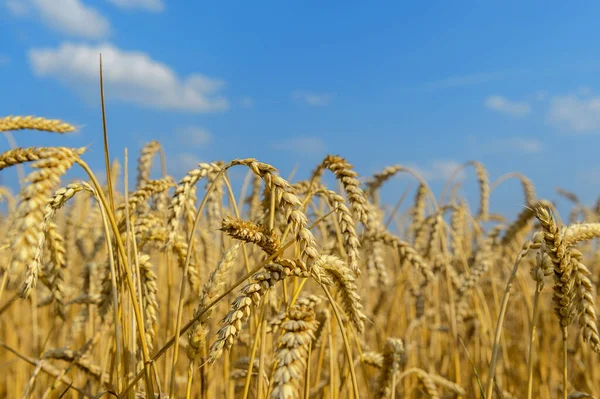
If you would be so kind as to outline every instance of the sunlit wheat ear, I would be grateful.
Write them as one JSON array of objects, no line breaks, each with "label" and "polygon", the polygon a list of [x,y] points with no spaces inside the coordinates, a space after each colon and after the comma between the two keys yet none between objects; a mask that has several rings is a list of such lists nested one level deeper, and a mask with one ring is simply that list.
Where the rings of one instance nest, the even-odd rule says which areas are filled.
[{"label": "sunlit wheat ear", "polygon": [[[267,332],[272,333],[276,333],[280,328],[283,322],[287,319],[288,315],[288,311],[286,310],[276,315],[269,320],[267,328]],[[316,306],[322,302],[322,298],[318,296],[310,294],[312,295],[303,296],[297,299],[294,305],[301,306],[305,306],[313,310],[314,310]]]},{"label": "sunlit wheat ear", "polygon": [[[128,204],[130,214],[135,212],[138,207],[146,202],[150,197],[164,192],[175,186],[174,180],[169,175],[167,177],[155,180],[149,180],[138,190],[129,195]],[[117,219],[122,225],[126,214],[125,211],[125,204],[121,204],[116,210]]]},{"label": "sunlit wheat ear", "polygon": [[261,225],[257,225],[251,222],[227,216],[222,220],[221,229],[219,229],[232,238],[245,242],[254,244],[260,248],[268,255],[272,255],[280,249],[280,237],[267,227]]},{"label": "sunlit wheat ear", "polygon": [[314,331],[316,330],[318,323],[315,319],[314,309],[305,304],[299,304],[292,307],[288,313],[288,320],[282,323],[282,334],[278,341],[278,349],[275,355],[275,359],[276,367],[273,379],[273,389],[270,395],[271,399],[288,399],[299,398],[299,392],[304,376],[304,369],[307,363],[309,346],[314,339]]},{"label": "sunlit wheat ear", "polygon": [[152,161],[155,155],[161,148],[160,142],[153,140],[143,146],[138,159],[137,169],[137,173],[136,190],[141,188],[149,181],[152,165]]},{"label": "sunlit wheat ear", "polygon": [[467,164],[472,165],[475,169],[479,186],[480,202],[480,206],[477,215],[477,219],[483,221],[487,220],[489,211],[490,186],[487,171],[484,166],[480,162],[476,161],[472,161]]},{"label": "sunlit wheat ear", "polygon": [[466,293],[475,287],[481,278],[489,269],[493,262],[492,245],[493,238],[488,235],[482,242],[480,247],[475,256],[474,263],[470,270],[470,273],[463,279],[461,283],[456,289],[455,296],[457,299],[458,303],[469,300]]},{"label": "sunlit wheat ear", "polygon": [[538,207],[545,207],[550,209],[552,205],[548,201],[542,200],[532,204],[531,206],[524,207],[515,220],[506,230],[499,244],[506,248],[510,249],[514,243],[522,241],[522,235],[526,232],[530,222],[536,216],[535,209]]},{"label": "sunlit wheat ear", "polygon": [[49,221],[46,226],[46,240],[49,250],[49,263],[45,272],[45,276],[46,284],[51,292],[55,302],[55,312],[63,319],[65,319],[64,299],[65,295],[65,285],[64,272],[67,266],[65,242],[55,223]]},{"label": "sunlit wheat ear", "polygon": [[21,291],[21,297],[28,297],[32,289],[36,285],[39,272],[41,259],[36,254],[40,244],[44,242],[43,222],[44,218],[44,208],[54,188],[59,182],[62,175],[68,170],[83,151],[66,148],[57,148],[53,151],[46,152],[46,157],[35,162],[32,166],[35,170],[26,179],[27,184],[20,193],[21,200],[16,210],[16,216],[10,231],[11,247],[13,254],[11,265],[11,270],[19,271],[27,267],[25,278]]},{"label": "sunlit wheat ear", "polygon": [[358,263],[360,256],[359,254],[360,242],[356,233],[355,227],[355,223],[349,210],[345,204],[343,197],[342,197],[334,191],[324,189],[316,192],[316,194],[324,196],[333,210],[334,210],[337,216],[339,226],[343,239],[349,267],[356,276],[360,275],[361,271]]},{"label": "sunlit wheat ear", "polygon": [[[276,170],[273,166],[260,162],[252,158],[238,159],[231,162],[231,166],[242,165],[247,167],[255,174],[265,181],[266,186],[270,188],[270,192],[275,196],[276,204],[283,212],[291,231],[295,236],[295,240],[300,244],[300,257],[305,260],[305,265],[311,272],[315,262],[319,259],[319,254],[316,241],[312,233],[308,228],[308,219],[305,214],[301,209],[302,203],[298,197],[293,193],[293,189],[289,182],[275,174]],[[316,272],[317,277],[321,274],[318,270]]]},{"label": "sunlit wheat ear", "polygon": [[600,237],[600,223],[576,223],[568,226],[566,230],[564,235],[565,245],[568,246],[576,245],[578,243],[582,241],[587,241],[596,238]]},{"label": "sunlit wheat ear", "polygon": [[600,353],[600,337],[598,332],[596,312],[595,311],[595,297],[596,293],[593,284],[590,279],[591,274],[587,267],[581,261],[583,256],[578,250],[572,249],[572,255],[575,271],[575,280],[577,295],[577,310],[580,315],[579,322],[584,342],[587,342],[595,352]]},{"label": "sunlit wheat ear", "polygon": [[377,388],[375,395],[376,398],[381,399],[389,397],[392,389],[396,389],[392,385],[394,374],[398,372],[405,362],[405,349],[402,340],[397,338],[388,338],[383,352],[383,363],[380,374],[378,379]]},{"label": "sunlit wheat ear", "polygon": [[554,266],[555,280],[553,299],[557,307],[555,310],[560,321],[561,328],[565,329],[570,325],[575,315],[575,280],[574,265],[572,260],[571,251],[564,245],[564,238],[565,228],[559,228],[550,210],[544,206],[540,205],[534,208],[535,214],[542,228],[544,236],[544,247]]},{"label": "sunlit wheat ear", "polygon": [[366,193],[368,197],[372,199],[375,204],[379,204],[379,190],[384,183],[393,177],[398,173],[406,169],[402,165],[392,165],[385,168],[379,172],[374,174],[366,183]]},{"label": "sunlit wheat ear", "polygon": [[418,187],[416,192],[413,206],[411,209],[411,222],[409,228],[409,236],[414,240],[418,232],[422,227],[424,223],[425,219],[425,209],[427,193],[427,187],[421,183]]},{"label": "sunlit wheat ear", "polygon": [[[222,292],[231,270],[239,254],[240,244],[235,244],[226,251],[216,268],[211,274],[207,282],[204,284],[198,307],[194,311],[194,317],[206,309],[206,306],[219,296]],[[195,321],[188,333],[188,338],[189,344],[187,353],[189,360],[194,360],[199,356],[204,343],[208,331],[207,322],[212,318],[212,307],[202,315],[199,319]]]},{"label": "sunlit wheat ear", "polygon": [[141,286],[144,315],[144,328],[149,349],[153,348],[156,335],[156,331],[158,324],[158,312],[159,308],[158,301],[158,293],[157,276],[153,270],[152,264],[149,255],[143,254],[139,254],[138,258]]},{"label": "sunlit wheat ear", "polygon": [[8,116],[0,119],[0,132],[5,131],[24,130],[24,129],[45,131],[59,133],[64,133],[71,132],[75,130],[74,126],[60,120],[53,120],[40,117],[26,116]]},{"label": "sunlit wheat ear", "polygon": [[301,262],[285,259],[280,259],[277,264],[271,264],[265,267],[264,271],[257,272],[250,278],[250,282],[242,288],[239,296],[234,300],[228,313],[222,321],[222,325],[217,334],[217,339],[211,346],[208,354],[209,362],[214,363],[222,354],[224,350],[229,350],[235,342],[241,331],[243,324],[249,316],[252,308],[257,306],[268,291],[275,285],[290,275],[306,277],[310,275],[306,270],[306,267],[298,264]]},{"label": "sunlit wheat ear", "polygon": [[209,170],[205,187],[207,191],[214,182],[214,188],[207,194],[206,209],[207,221],[209,229],[213,232],[214,236],[219,233],[214,230],[218,229],[222,218],[222,214],[223,198],[224,192],[223,188],[225,180],[222,177],[217,180],[220,170],[225,164],[221,161],[216,162],[216,163],[220,169],[213,169]]},{"label": "sunlit wheat ear", "polygon": [[366,195],[360,187],[360,183],[357,178],[358,174],[353,170],[353,166],[342,157],[334,155],[328,155],[316,169],[313,173],[313,176],[318,177],[321,175],[323,170],[327,169],[331,171],[341,183],[347,194],[349,203],[351,204],[351,208],[356,220],[367,226],[369,222],[369,219]]},{"label": "sunlit wheat ear", "polygon": [[330,255],[322,255],[318,262],[319,265],[330,278],[338,289],[338,295],[340,296],[341,306],[350,321],[358,333],[361,334],[364,332],[364,321],[367,317],[363,312],[363,308],[356,284],[354,275],[350,269],[346,266],[345,262],[334,256]]},{"label": "sunlit wheat ear", "polygon": [[400,257],[401,262],[405,260],[411,264],[422,276],[427,284],[435,278],[431,268],[419,254],[408,243],[403,241],[399,238],[384,230],[373,231],[369,237],[369,239],[382,242],[386,245],[391,247],[397,250]]},{"label": "sunlit wheat ear", "polygon": [[169,207],[168,216],[168,226],[169,238],[168,242],[171,243],[177,232],[179,226],[180,220],[189,198],[193,193],[194,188],[198,181],[207,176],[209,172],[217,172],[221,169],[217,164],[199,163],[197,168],[190,171],[182,178],[176,187]]}]

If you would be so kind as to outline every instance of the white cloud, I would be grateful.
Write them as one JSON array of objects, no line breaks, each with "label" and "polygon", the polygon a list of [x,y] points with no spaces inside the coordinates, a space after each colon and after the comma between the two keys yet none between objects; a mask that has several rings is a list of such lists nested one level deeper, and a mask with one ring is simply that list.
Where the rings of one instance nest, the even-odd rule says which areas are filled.
[{"label": "white cloud", "polygon": [[178,140],[183,144],[190,146],[199,147],[204,146],[208,144],[212,141],[212,134],[207,130],[202,128],[196,127],[186,127],[188,128],[181,129],[178,133]]},{"label": "white cloud", "polygon": [[203,161],[197,154],[191,153],[176,153],[173,157],[169,157],[169,161],[168,166],[170,173],[181,176],[193,169],[197,168],[197,165]]},{"label": "white cloud", "polygon": [[[460,163],[452,160],[434,160],[428,166],[411,165],[410,167],[414,170],[427,181],[441,180],[444,181],[451,177],[456,170],[462,166]],[[459,174],[455,176],[455,179],[462,179],[464,176],[464,171],[461,170]]]},{"label": "white cloud", "polygon": [[163,0],[107,0],[111,3],[115,5],[120,8],[128,10],[139,9],[145,10],[153,12],[160,12],[164,10],[165,6]]},{"label": "white cloud", "polygon": [[294,100],[304,102],[312,106],[325,106],[330,104],[333,99],[333,95],[329,93],[316,93],[302,90],[293,91],[291,95]]},{"label": "white cloud", "polygon": [[503,113],[518,117],[526,115],[531,112],[531,107],[528,102],[520,101],[512,101],[502,96],[494,95],[495,96],[490,96],[485,99],[484,103],[487,108]]},{"label": "white cloud", "polygon": [[29,51],[29,60],[35,74],[40,77],[52,77],[81,94],[97,93],[98,83],[99,53],[102,54],[105,88],[107,95],[122,101],[132,103],[151,108],[195,112],[211,112],[222,111],[228,108],[228,101],[217,93],[224,83],[220,80],[212,79],[200,74],[194,74],[181,78],[167,65],[153,59],[146,53],[135,51],[124,51],[110,44],[94,46],[65,43],[55,49],[33,49]]},{"label": "white cloud", "polygon": [[272,147],[274,150],[287,151],[304,154],[314,155],[323,154],[326,150],[326,146],[324,142],[321,138],[313,137],[296,137],[298,138],[293,138],[282,140],[273,144]]},{"label": "white cloud", "polygon": [[248,96],[245,96],[240,99],[240,105],[244,108],[253,108],[255,104],[253,99],[252,98]]},{"label": "white cloud", "polygon": [[557,96],[552,98],[547,116],[548,122],[553,125],[570,131],[582,133],[596,131],[600,131],[600,97],[589,97],[583,98],[577,95],[568,95],[564,96]]},{"label": "white cloud", "polygon": [[17,16],[22,16],[26,15],[29,11],[29,6],[25,0],[5,0],[4,5],[12,15]]},{"label": "white cloud", "polygon": [[55,30],[71,36],[80,37],[91,39],[96,39],[108,36],[110,32],[110,24],[108,20],[95,9],[85,4],[80,0],[8,0],[5,4],[9,11],[16,16],[23,16],[29,14],[32,10],[41,19],[44,24]]}]

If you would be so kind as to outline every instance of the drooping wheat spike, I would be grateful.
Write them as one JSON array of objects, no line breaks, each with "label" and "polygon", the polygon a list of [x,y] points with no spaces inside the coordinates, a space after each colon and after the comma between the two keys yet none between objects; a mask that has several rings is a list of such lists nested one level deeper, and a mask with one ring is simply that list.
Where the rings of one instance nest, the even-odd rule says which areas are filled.
[{"label": "drooping wheat spike", "polygon": [[252,189],[250,194],[244,201],[248,206],[248,219],[253,220],[256,218],[260,209],[260,197],[262,181],[257,175],[253,175],[252,184]]},{"label": "drooping wheat spike", "polygon": [[95,189],[87,183],[82,181],[81,182],[69,184],[66,187],[60,188],[54,192],[53,196],[49,199],[45,209],[44,219],[48,221],[53,219],[55,214],[60,208],[64,207],[69,200],[74,197],[77,192],[86,191],[95,195]]},{"label": "drooping wheat spike", "polygon": [[364,248],[367,258],[366,263],[367,271],[369,278],[369,284],[373,287],[378,286],[383,288],[389,285],[390,281],[384,258],[384,251],[383,244],[378,241],[369,241],[365,243]]},{"label": "drooping wheat spike", "polygon": [[564,238],[566,246],[572,246],[582,241],[586,241],[590,240],[594,238],[600,237],[600,223],[577,223],[568,226],[565,231]]},{"label": "drooping wheat spike", "polygon": [[[260,162],[252,158],[238,159],[231,162],[231,166],[238,165],[242,165],[246,166],[253,172],[264,180],[266,184],[271,190],[272,195],[275,195],[276,203],[281,209],[290,227],[291,232],[295,235],[295,239],[300,245],[300,257],[305,259],[305,266],[312,270],[314,264],[319,258],[316,241],[312,233],[308,228],[308,220],[305,214],[301,209],[302,203],[298,197],[293,192],[292,186],[286,180],[275,174],[276,170],[273,166]],[[322,274],[318,271],[315,271],[316,276]]]},{"label": "drooping wheat spike", "polygon": [[[237,258],[239,252],[240,244],[235,244],[225,252],[221,260],[215,269],[211,274],[208,281],[204,284],[198,307],[194,311],[194,318],[201,312],[205,310],[209,303],[210,303],[221,294],[233,265]],[[189,344],[187,353],[189,360],[194,360],[200,355],[208,330],[207,322],[209,321],[212,315],[212,309],[208,309],[199,319],[195,321],[188,333],[188,340]]]},{"label": "drooping wheat spike", "polygon": [[549,208],[552,206],[547,200],[542,200],[533,203],[529,206],[524,208],[519,214],[516,219],[506,230],[501,240],[500,245],[505,248],[512,249],[514,243],[521,241],[522,234],[526,233],[529,223],[535,216],[535,211],[536,207],[543,206]]},{"label": "drooping wheat spike", "polygon": [[42,357],[44,359],[56,359],[74,363],[77,367],[83,371],[88,375],[103,383],[108,382],[108,374],[102,374],[102,367],[94,363],[88,354],[82,354],[67,348],[58,348],[56,349],[52,349],[45,352]]},{"label": "drooping wheat spike", "polygon": [[282,323],[282,328],[283,332],[278,341],[278,348],[275,358],[276,367],[273,379],[273,389],[270,396],[271,399],[294,399],[299,398],[299,392],[304,375],[304,369],[307,363],[309,346],[314,339],[314,332],[318,325],[315,316],[314,310],[309,306],[304,304],[297,304],[290,309],[288,313],[288,320]]},{"label": "drooping wheat spike", "polygon": [[570,201],[575,205],[580,203],[579,197],[574,193],[565,189],[559,187],[559,188],[556,189],[557,194],[558,194],[563,197]]},{"label": "drooping wheat spike", "polygon": [[335,256],[329,255],[322,255],[318,262],[320,267],[328,274],[338,289],[338,292],[341,299],[341,306],[352,324],[358,333],[361,334],[364,332],[364,321],[367,317],[363,312],[363,308],[357,286],[355,282],[355,277],[351,270],[346,266],[345,262]]},{"label": "drooping wheat spike", "polygon": [[480,162],[476,161],[472,161],[467,164],[472,165],[475,169],[479,186],[480,200],[480,206],[477,215],[477,219],[482,221],[486,221],[489,213],[489,208],[490,186],[487,170],[485,168]]},{"label": "drooping wheat spike", "polygon": [[250,282],[242,288],[240,294],[233,302],[230,310],[222,321],[222,326],[218,331],[216,341],[211,345],[208,355],[208,359],[210,363],[214,363],[222,354],[224,350],[229,350],[233,345],[236,339],[240,334],[244,321],[249,317],[252,307],[258,305],[262,299],[274,285],[291,275],[308,277],[310,275],[305,266],[299,265],[301,262],[287,259],[280,259],[277,264],[271,264],[265,267],[264,271],[260,271],[256,273],[250,278]]},{"label": "drooping wheat spike", "polygon": [[59,182],[62,175],[68,170],[83,151],[60,147],[46,153],[46,157],[35,162],[32,166],[35,170],[26,179],[27,184],[21,191],[20,195],[21,199],[16,211],[16,216],[10,231],[11,247],[13,254],[11,262],[11,270],[17,271],[27,267],[25,278],[21,292],[21,297],[27,297],[35,286],[39,272],[41,259],[35,254],[42,254],[37,250],[44,241],[43,223],[44,215],[44,207],[54,188]]},{"label": "drooping wheat spike", "polygon": [[[159,194],[166,191],[175,186],[173,179],[169,175],[167,177],[155,180],[149,180],[138,190],[131,194],[128,199],[128,205],[130,214],[134,213],[137,208],[148,200],[151,196]],[[117,216],[117,220],[123,224],[125,214],[125,204],[121,204],[116,210]]]},{"label": "drooping wheat spike", "polygon": [[224,191],[223,188],[225,180],[221,179],[216,180],[222,167],[225,165],[220,161],[215,164],[219,167],[208,171],[206,185],[206,191],[214,183],[215,185],[213,190],[208,193],[206,204],[207,220],[209,228],[212,232],[218,229],[222,216],[222,207]]},{"label": "drooping wheat spike", "polygon": [[140,254],[138,257],[141,285],[141,289],[144,314],[144,329],[149,350],[153,348],[156,335],[156,331],[158,324],[158,312],[159,308],[158,299],[158,293],[157,276],[153,270],[152,264],[150,260],[150,256],[145,254]]},{"label": "drooping wheat spike", "polygon": [[52,120],[41,117],[25,116],[8,116],[0,119],[0,132],[6,131],[25,130],[25,129],[32,130],[49,131],[47,132],[64,133],[71,132],[75,130],[74,126],[60,120]]},{"label": "drooping wheat spike", "polygon": [[177,233],[181,217],[194,187],[198,182],[198,181],[207,176],[209,172],[220,170],[220,167],[216,164],[199,163],[197,168],[190,171],[181,179],[176,188],[169,206],[168,221],[169,242],[170,244]]},{"label": "drooping wheat spike", "polygon": [[374,174],[366,183],[367,190],[366,191],[367,195],[371,198],[375,204],[379,204],[379,197],[378,192],[381,187],[385,182],[393,177],[398,173],[406,169],[402,165],[392,165],[385,168],[379,172]]},{"label": "drooping wheat spike", "polygon": [[388,398],[391,392],[396,387],[392,387],[393,375],[398,372],[405,362],[405,349],[402,340],[397,338],[388,338],[383,353],[383,363],[379,377],[375,397],[379,399]]},{"label": "drooping wheat spike", "polygon": [[141,150],[140,155],[138,161],[137,170],[137,174],[136,189],[138,190],[142,188],[146,183],[149,179],[152,166],[152,161],[155,155],[161,148],[160,142],[153,140],[144,145]]},{"label": "drooping wheat spike", "polygon": [[561,327],[565,329],[570,325],[575,315],[575,284],[574,265],[572,261],[571,251],[567,249],[564,243],[564,236],[565,228],[560,229],[557,224],[550,210],[542,204],[534,208],[535,215],[541,225],[544,235],[545,250],[554,265],[554,279],[555,281],[553,299],[557,307],[555,309],[560,322]]},{"label": "drooping wheat spike", "polygon": [[363,225],[368,226],[369,220],[367,201],[367,197],[360,187],[360,184],[357,178],[358,174],[353,170],[353,166],[342,157],[334,155],[328,155],[316,169],[312,176],[319,177],[324,169],[330,170],[341,183],[348,196],[348,200],[351,205],[351,208],[357,221],[361,222]]},{"label": "drooping wheat spike", "polygon": [[471,268],[469,274],[462,280],[462,284],[456,288],[456,293],[455,297],[460,301],[465,299],[465,294],[474,287],[481,278],[489,269],[493,262],[492,259],[492,246],[493,236],[488,235],[482,242],[480,247],[477,252],[474,260],[474,264]]},{"label": "drooping wheat spike", "polygon": [[440,399],[440,395],[436,385],[432,378],[429,375],[429,374],[421,370],[417,375],[419,380],[423,386],[424,393],[426,394],[428,398],[433,399]]},{"label": "drooping wheat spike", "polygon": [[425,185],[421,183],[418,187],[416,193],[413,207],[411,209],[411,223],[409,227],[409,234],[412,239],[415,239],[417,233],[423,226],[425,219],[425,209],[427,193],[427,189]]},{"label": "drooping wheat spike", "polygon": [[405,260],[411,264],[423,277],[426,283],[434,279],[434,275],[432,269],[418,253],[406,242],[384,230],[380,230],[373,233],[368,238],[372,240],[384,242],[384,244],[392,247],[397,250],[400,257],[401,262]]},{"label": "drooping wheat spike", "polygon": [[67,266],[66,259],[66,252],[64,240],[58,229],[57,225],[52,222],[48,222],[46,228],[46,240],[49,250],[50,260],[47,272],[45,278],[47,280],[49,288],[55,301],[55,309],[57,313],[61,318],[65,319],[64,303],[65,289],[65,285],[64,272]]},{"label": "drooping wheat spike", "polygon": [[[165,250],[168,237],[166,228],[162,225],[162,221],[159,217],[155,216],[150,212],[136,222],[137,244],[139,250],[143,250],[146,244],[151,242],[157,245],[159,250]],[[186,261],[188,246],[186,239],[181,234],[177,234],[171,244],[170,249],[175,254],[179,267],[183,269]],[[191,293],[199,293],[200,282],[198,275],[198,271],[192,257],[188,270],[188,280],[190,287]]]},{"label": "drooping wheat spike", "polygon": [[466,206],[462,203],[455,206],[454,211],[452,214],[450,222],[452,233],[452,251],[455,257],[457,257],[464,254],[464,239],[466,224]]},{"label": "drooping wheat spike", "polygon": [[383,367],[384,359],[384,358],[383,354],[378,352],[372,351],[362,352],[362,359],[361,357],[363,363],[373,367],[379,368],[379,369]]},{"label": "drooping wheat spike", "polygon": [[598,332],[596,312],[595,311],[595,288],[590,279],[591,274],[588,268],[582,262],[583,255],[575,249],[571,250],[575,273],[575,280],[577,296],[577,310],[580,315],[579,320],[579,324],[581,329],[584,342],[588,343],[596,353],[600,353],[600,336]]},{"label": "drooping wheat spike", "polygon": [[344,246],[348,260],[348,265],[352,271],[356,276],[360,275],[361,271],[358,263],[360,255],[359,254],[360,242],[356,233],[354,221],[350,212],[346,205],[345,205],[343,197],[331,190],[322,189],[315,192],[316,195],[323,195],[336,213],[340,229],[344,242]]},{"label": "drooping wheat spike", "polygon": [[272,255],[280,249],[280,238],[276,233],[265,226],[255,224],[251,222],[227,216],[222,221],[220,230],[227,234],[229,236],[237,240],[254,244],[263,250],[268,256]]}]

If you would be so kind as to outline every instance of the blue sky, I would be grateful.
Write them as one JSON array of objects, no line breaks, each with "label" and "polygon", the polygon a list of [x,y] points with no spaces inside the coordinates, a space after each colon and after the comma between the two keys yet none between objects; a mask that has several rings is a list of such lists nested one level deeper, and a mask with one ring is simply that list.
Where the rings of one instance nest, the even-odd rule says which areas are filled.
[{"label": "blue sky", "polygon": [[[14,135],[19,145],[92,145],[86,159],[99,171],[102,167],[102,142],[98,87],[98,52],[104,56],[108,124],[112,155],[122,159],[123,148],[128,147],[133,171],[140,146],[151,138],[161,140],[168,154],[170,172],[179,178],[197,162],[251,156],[279,167],[284,176],[300,163],[298,178],[306,177],[325,154],[334,153],[347,157],[361,175],[368,175],[387,165],[398,163],[419,169],[438,191],[455,166],[473,158],[485,163],[493,180],[505,172],[520,171],[533,179],[541,197],[555,199],[557,185],[575,191],[589,204],[599,195],[600,169],[597,153],[600,143],[600,61],[598,19],[600,3],[528,2],[512,1],[407,3],[350,1],[342,2],[194,2],[151,0],[0,0],[0,107],[2,115],[30,114],[63,119],[82,127],[71,137],[21,131]],[[523,198],[516,183],[507,183],[492,197],[493,210],[518,212]],[[385,197],[392,203],[409,181],[398,178],[385,189]],[[465,177],[465,193],[475,199],[475,176],[469,169]],[[15,172],[5,171],[0,175],[5,184],[14,184]]]}]

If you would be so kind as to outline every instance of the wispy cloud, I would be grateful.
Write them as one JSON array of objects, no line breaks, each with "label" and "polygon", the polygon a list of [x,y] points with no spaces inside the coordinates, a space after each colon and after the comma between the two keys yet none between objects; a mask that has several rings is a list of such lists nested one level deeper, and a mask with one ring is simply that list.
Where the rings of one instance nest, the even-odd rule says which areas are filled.
[{"label": "wispy cloud", "polygon": [[600,132],[600,97],[590,96],[591,92],[587,91],[588,95],[574,94],[562,96],[556,96],[551,99],[550,105],[547,116],[547,120],[550,124],[567,131],[577,133]]},{"label": "wispy cloud", "polygon": [[[434,160],[427,165],[409,165],[413,169],[427,181],[446,180],[453,175],[461,165],[461,164],[453,160]],[[461,180],[464,176],[464,172],[462,171],[455,177]]]},{"label": "wispy cloud", "polygon": [[332,102],[333,98],[333,94],[329,93],[318,93],[307,91],[301,90],[297,90],[291,93],[292,99],[302,102],[312,106],[327,106]]},{"label": "wispy cloud", "polygon": [[103,15],[94,8],[85,4],[80,0],[8,0],[5,4],[11,14],[18,17],[22,17],[32,13],[38,16],[44,24],[53,29],[69,36],[80,37],[90,39],[97,39],[105,37],[110,34],[110,23]]},{"label": "wispy cloud", "polygon": [[197,154],[185,152],[186,153],[177,153],[168,158],[171,160],[169,164],[169,168],[170,172],[176,175],[182,175],[193,169],[197,168],[198,163],[204,162]]},{"label": "wispy cloud", "polygon": [[286,151],[302,154],[311,155],[318,155],[324,153],[326,150],[326,144],[321,138],[315,137],[296,137],[275,142],[272,146],[273,150]]},{"label": "wispy cloud", "polygon": [[160,12],[164,10],[165,6],[163,0],[107,0],[111,3],[122,9],[129,10],[139,9],[154,12]]},{"label": "wispy cloud", "polygon": [[218,93],[223,85],[222,81],[199,74],[193,74],[184,78],[179,76],[167,65],[152,59],[148,53],[122,50],[110,44],[92,46],[80,44],[63,43],[59,48],[33,49],[29,51],[29,60],[35,74],[40,77],[52,77],[82,95],[97,91],[98,67],[99,53],[103,58],[104,80],[110,93],[119,100],[150,108],[200,113],[222,111],[228,109],[228,100]]},{"label": "wispy cloud", "polygon": [[28,14],[29,10],[29,6],[25,0],[4,0],[4,7],[14,16],[23,16]]},{"label": "wispy cloud", "polygon": [[485,106],[490,109],[495,111],[517,117],[525,116],[531,112],[531,107],[529,103],[524,101],[512,101],[502,96],[497,95],[493,95],[486,98],[484,101]]},{"label": "wispy cloud", "polygon": [[211,133],[207,130],[203,128],[197,127],[187,127],[180,130],[177,134],[177,140],[182,144],[187,146],[198,147],[203,147],[207,145],[211,142],[213,137]]}]

